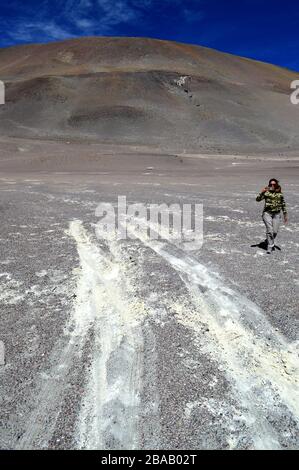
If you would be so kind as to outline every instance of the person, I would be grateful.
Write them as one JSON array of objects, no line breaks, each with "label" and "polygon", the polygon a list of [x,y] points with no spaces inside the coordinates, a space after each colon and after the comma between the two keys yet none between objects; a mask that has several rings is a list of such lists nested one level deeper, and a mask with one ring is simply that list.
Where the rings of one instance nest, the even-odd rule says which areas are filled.
[{"label": "person", "polygon": [[283,212],[284,222],[287,223],[288,219],[286,204],[282,190],[278,180],[274,178],[269,180],[268,187],[263,188],[256,198],[255,200],[259,202],[263,200],[265,201],[262,217],[266,227],[267,247],[267,253],[270,254],[275,247],[275,241],[279,228],[281,220],[281,211]]}]

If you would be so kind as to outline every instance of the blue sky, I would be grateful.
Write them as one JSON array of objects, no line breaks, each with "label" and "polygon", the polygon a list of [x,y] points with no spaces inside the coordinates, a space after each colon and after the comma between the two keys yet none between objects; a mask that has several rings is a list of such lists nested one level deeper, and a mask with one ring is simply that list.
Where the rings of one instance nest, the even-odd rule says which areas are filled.
[{"label": "blue sky", "polygon": [[95,35],[104,36],[138,36],[172,40],[188,43],[202,45],[224,51],[284,66],[299,71],[299,1],[291,0],[141,0],[11,0],[0,0],[0,47],[27,43],[56,41],[74,37]]}]

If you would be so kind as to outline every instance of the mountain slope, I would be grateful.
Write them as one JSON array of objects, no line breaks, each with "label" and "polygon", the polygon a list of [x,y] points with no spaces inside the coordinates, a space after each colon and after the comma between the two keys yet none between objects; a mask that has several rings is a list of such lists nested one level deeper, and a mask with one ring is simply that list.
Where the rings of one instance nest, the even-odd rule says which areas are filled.
[{"label": "mountain slope", "polygon": [[290,82],[298,78],[295,73],[279,67],[226,54],[198,46],[145,38],[88,37],[61,42],[37,45],[28,45],[0,49],[0,78],[6,84],[6,104],[0,107],[0,135],[39,138],[94,140],[105,142],[152,145],[167,149],[206,151],[233,151],[237,152],[258,151],[284,151],[299,149],[298,125],[299,121],[299,107],[290,103]]}]

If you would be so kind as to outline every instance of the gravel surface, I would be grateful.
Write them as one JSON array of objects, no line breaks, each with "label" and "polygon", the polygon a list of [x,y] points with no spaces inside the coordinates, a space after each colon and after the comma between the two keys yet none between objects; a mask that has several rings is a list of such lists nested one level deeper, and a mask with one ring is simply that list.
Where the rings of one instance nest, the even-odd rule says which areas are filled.
[{"label": "gravel surface", "polygon": [[[3,172],[0,176],[1,245],[0,278],[1,283],[0,338],[5,344],[5,365],[0,366],[1,426],[0,445],[1,449],[91,448],[106,449],[209,449],[294,448],[298,447],[298,204],[298,164],[296,160],[279,161],[270,159],[202,158],[148,156],[139,158],[127,155],[118,171],[116,161],[92,171],[61,171]],[[116,204],[118,195],[126,195],[128,203],[202,203],[204,214],[204,240],[202,248],[189,251],[166,237],[160,242],[147,239],[143,235],[116,241],[109,236],[101,239],[96,238],[96,208],[101,201]],[[261,218],[262,204],[254,201],[258,191],[274,176],[281,180],[289,212],[289,224],[281,226],[277,242],[279,247],[269,256],[264,249],[265,229]],[[128,226],[128,234],[135,233],[132,221]]]}]

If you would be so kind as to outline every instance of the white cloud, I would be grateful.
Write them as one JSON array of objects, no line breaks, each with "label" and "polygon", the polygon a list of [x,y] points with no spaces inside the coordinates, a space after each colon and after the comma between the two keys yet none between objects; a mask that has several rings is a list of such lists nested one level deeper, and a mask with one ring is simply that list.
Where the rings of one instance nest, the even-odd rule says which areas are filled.
[{"label": "white cloud", "polygon": [[8,29],[7,35],[14,40],[30,42],[34,41],[47,40],[61,40],[73,37],[74,35],[69,31],[61,27],[53,22],[46,22],[36,21],[38,22],[26,23],[25,28],[23,23],[19,23],[14,25],[14,29]]},{"label": "white cloud", "polygon": [[[19,5],[22,5],[19,10],[21,12],[19,16],[15,15],[13,19],[0,20],[0,28],[3,32],[4,41],[9,38],[14,41],[31,42],[40,42],[54,40],[61,40],[82,35],[107,35],[115,33],[118,25],[130,25],[137,24],[140,26],[142,22],[147,20],[147,13],[162,4],[169,4],[169,8],[175,6],[188,4],[188,0],[74,0],[55,0],[55,2],[48,0],[44,0],[40,2],[39,7],[35,12],[30,5],[27,6],[19,0]],[[185,8],[185,13],[186,19],[192,20],[194,14]],[[56,6],[56,13],[53,12]]]},{"label": "white cloud", "polygon": [[95,27],[95,22],[89,19],[86,19],[82,18],[84,19],[79,19],[75,20],[75,22],[76,26],[80,29],[94,29]]},{"label": "white cloud", "polygon": [[138,15],[136,9],[132,8],[127,0],[117,0],[111,4],[111,0],[98,0],[98,5],[102,8],[104,12],[104,16],[102,19],[106,25],[113,25],[118,24],[124,22],[129,22],[137,19]]},{"label": "white cloud", "polygon": [[149,6],[154,0],[141,0],[137,9],[137,3],[130,0],[118,0],[114,1],[108,0],[67,0],[62,11],[59,18],[64,23],[67,19],[70,29],[77,28],[79,34],[83,33],[86,35],[102,35],[112,33],[116,25],[133,23],[142,20],[142,13],[139,7]]}]

